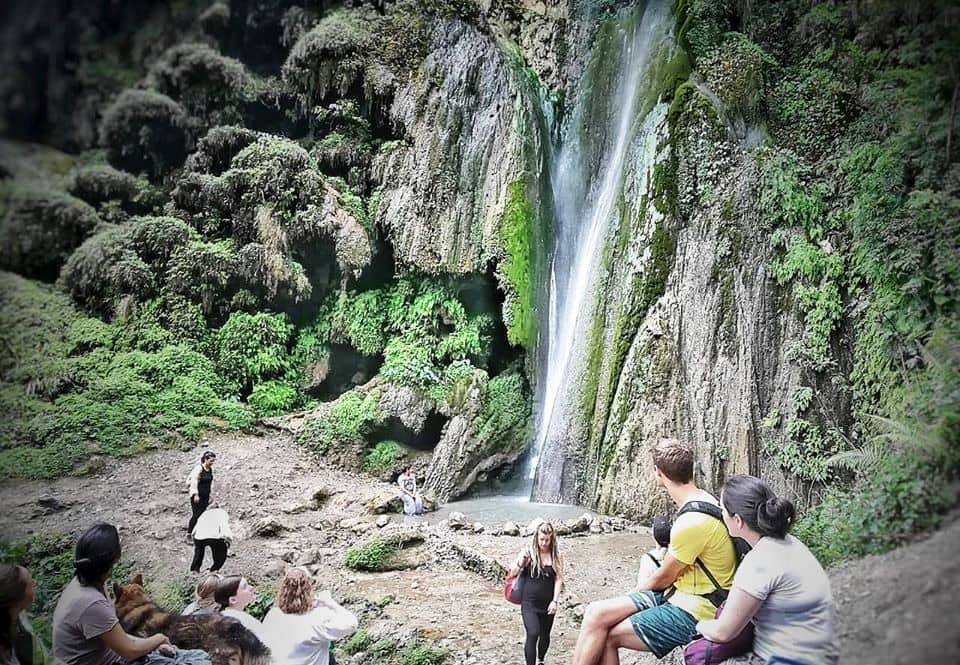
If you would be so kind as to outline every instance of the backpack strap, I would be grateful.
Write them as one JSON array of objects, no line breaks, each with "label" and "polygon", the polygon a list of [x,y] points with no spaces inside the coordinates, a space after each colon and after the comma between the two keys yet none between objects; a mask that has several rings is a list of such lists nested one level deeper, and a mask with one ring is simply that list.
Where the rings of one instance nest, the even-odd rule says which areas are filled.
[{"label": "backpack strap", "polygon": [[655,557],[650,552],[646,552],[647,556],[654,562],[657,567],[661,567],[661,561],[659,560]]},{"label": "backpack strap", "polygon": [[[694,500],[686,503],[682,506],[678,512],[678,517],[683,514],[693,512],[702,513],[719,520],[723,522],[722,512],[719,506],[707,501]],[[717,592],[727,595],[728,591],[721,586],[702,560],[698,556],[695,560],[695,565],[698,565],[706,575],[715,588],[715,592],[711,592],[710,596]],[[736,553],[736,545],[734,541]]]}]

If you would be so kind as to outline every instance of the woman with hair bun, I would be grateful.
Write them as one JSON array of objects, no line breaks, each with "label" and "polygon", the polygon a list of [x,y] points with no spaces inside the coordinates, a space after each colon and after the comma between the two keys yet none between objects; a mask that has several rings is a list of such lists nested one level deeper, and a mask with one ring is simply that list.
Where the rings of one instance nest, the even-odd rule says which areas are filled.
[{"label": "woman with hair bun", "polygon": [[113,604],[106,594],[104,587],[112,569],[121,556],[120,534],[113,525],[98,523],[88,528],[79,538],[76,544],[74,564],[76,575],[62,592],[55,609],[53,620],[53,654],[59,663],[66,665],[122,665],[148,656],[148,663],[172,663],[174,657],[189,658],[192,663],[210,663],[207,655],[200,650],[177,651],[163,633],[144,638],[129,635],[120,624]]},{"label": "woman with hair bun", "polygon": [[696,631],[713,642],[730,642],[752,619],[755,630],[752,662],[775,663],[794,663],[798,665],[834,665],[838,660],[833,599],[829,581],[820,563],[801,541],[788,533],[794,521],[795,509],[791,501],[776,496],[761,479],[747,475],[738,475],[729,479],[721,491],[721,507],[724,521],[731,536],[743,538],[753,547],[742,561],[735,575],[732,588],[721,615],[718,619],[699,621]]}]

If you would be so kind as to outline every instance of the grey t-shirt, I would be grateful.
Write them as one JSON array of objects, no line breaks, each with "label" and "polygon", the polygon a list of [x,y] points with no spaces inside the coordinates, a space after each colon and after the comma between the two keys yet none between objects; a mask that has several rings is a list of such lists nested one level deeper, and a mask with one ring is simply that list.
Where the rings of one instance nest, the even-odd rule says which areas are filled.
[{"label": "grey t-shirt", "polygon": [[53,655],[67,665],[112,665],[122,660],[116,653],[106,646],[99,637],[113,628],[119,622],[112,602],[94,587],[81,585],[77,578],[73,578],[61,595],[54,612],[53,627]]},{"label": "grey t-shirt", "polygon": [[745,556],[736,573],[733,585],[763,602],[754,617],[755,633],[754,652],[765,659],[777,656],[796,660],[813,665],[833,665],[838,660],[838,646],[836,638],[833,599],[828,579],[821,565],[805,545],[793,536],[789,535],[784,539],[765,537]]}]

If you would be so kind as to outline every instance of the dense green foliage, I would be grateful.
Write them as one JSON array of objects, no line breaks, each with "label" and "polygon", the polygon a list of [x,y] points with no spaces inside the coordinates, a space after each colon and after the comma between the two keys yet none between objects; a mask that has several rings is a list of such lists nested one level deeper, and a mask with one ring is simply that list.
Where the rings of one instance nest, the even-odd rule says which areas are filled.
[{"label": "dense green foliage", "polygon": [[517,181],[508,186],[508,197],[500,227],[500,236],[507,256],[498,268],[510,290],[504,309],[504,318],[507,328],[508,340],[513,344],[530,348],[535,338],[536,330],[536,313],[533,305],[534,299],[532,277],[533,212],[527,199],[526,187],[523,181]]},{"label": "dense green foliage", "polygon": [[[912,11],[895,2],[879,2],[853,9],[849,4],[797,0],[760,5],[744,16],[736,3],[684,0],[676,4],[680,39],[722,101],[738,107],[748,121],[763,122],[769,140],[754,152],[761,169],[759,207],[777,253],[770,272],[803,320],[803,334],[789,350],[806,377],[788,413],[770,413],[763,423],[768,435],[764,450],[788,472],[822,494],[820,503],[798,524],[798,532],[825,561],[881,551],[938,522],[940,513],[956,501],[950,489],[960,468],[956,424],[960,412],[958,367],[960,235],[955,129],[956,100],[960,82],[955,65],[960,49],[956,26],[947,19],[947,2],[934,2]],[[837,403],[850,405],[854,421],[835,417],[844,410]]]}]

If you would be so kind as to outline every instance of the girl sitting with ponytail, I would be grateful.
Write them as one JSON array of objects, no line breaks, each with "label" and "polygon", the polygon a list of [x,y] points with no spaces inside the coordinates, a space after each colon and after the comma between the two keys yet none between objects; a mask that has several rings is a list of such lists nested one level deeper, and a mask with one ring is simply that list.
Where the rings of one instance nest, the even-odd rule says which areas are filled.
[{"label": "girl sitting with ponytail", "polygon": [[752,619],[755,631],[752,663],[793,663],[797,665],[834,665],[838,660],[833,601],[829,581],[821,565],[805,545],[788,532],[794,521],[795,509],[789,500],[777,497],[761,479],[747,475],[737,475],[728,480],[721,493],[721,507],[724,520],[731,537],[743,537],[753,548],[743,559],[735,575],[732,588],[722,613],[718,619],[699,621],[696,631],[713,642],[731,641]]}]

